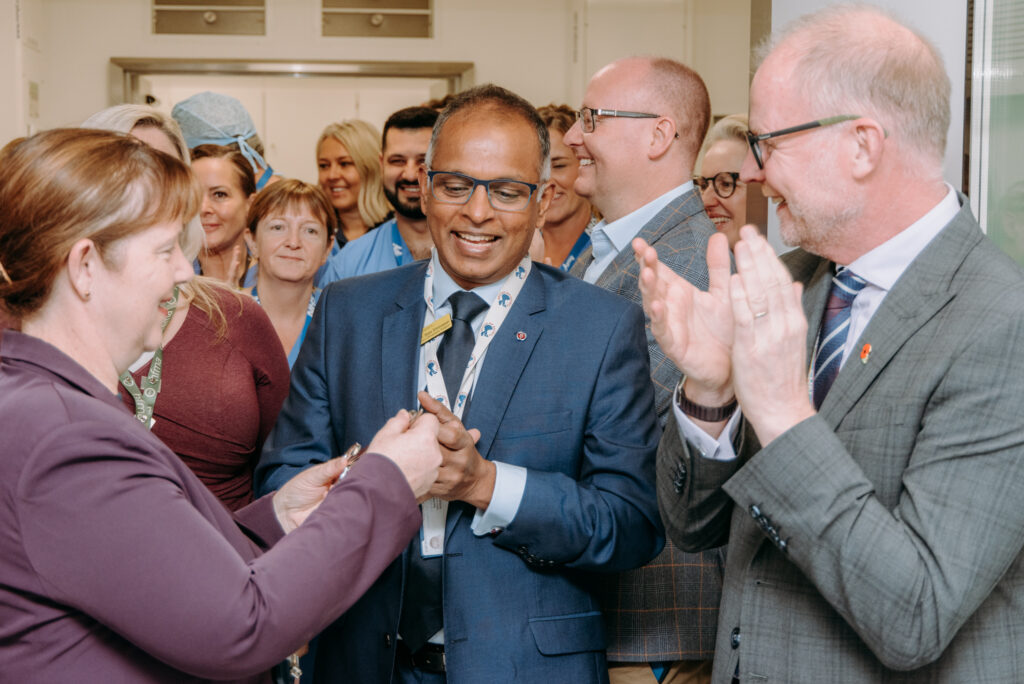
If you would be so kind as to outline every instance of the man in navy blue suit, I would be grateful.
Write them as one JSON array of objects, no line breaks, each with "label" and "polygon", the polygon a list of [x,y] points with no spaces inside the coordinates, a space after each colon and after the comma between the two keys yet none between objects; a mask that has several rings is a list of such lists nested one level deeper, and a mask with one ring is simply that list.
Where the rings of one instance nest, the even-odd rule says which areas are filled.
[{"label": "man in navy blue suit", "polygon": [[442,114],[433,131],[426,167],[420,173],[424,209],[435,247],[430,260],[381,273],[335,282],[324,291],[293,372],[290,392],[256,472],[258,487],[267,492],[301,469],[335,456],[354,442],[367,442],[387,416],[417,403],[440,418],[443,465],[423,511],[421,534],[354,607],[320,636],[316,669],[317,682],[607,682],[604,626],[593,590],[593,572],[616,572],[644,564],[660,550],[664,538],[655,503],[653,461],[658,439],[642,313],[636,305],[527,258],[533,230],[541,224],[552,193],[546,182],[551,164],[547,129],[529,102],[490,84],[461,93]]}]

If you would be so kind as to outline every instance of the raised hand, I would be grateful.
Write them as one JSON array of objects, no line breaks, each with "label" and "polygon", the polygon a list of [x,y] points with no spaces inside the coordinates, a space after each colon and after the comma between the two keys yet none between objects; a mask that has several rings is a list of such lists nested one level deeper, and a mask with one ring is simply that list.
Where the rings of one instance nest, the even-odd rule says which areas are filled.
[{"label": "raised hand", "polygon": [[719,233],[710,238],[707,254],[709,274],[709,291],[703,292],[658,261],[656,250],[641,239],[634,239],[632,244],[641,268],[639,283],[645,311],[651,320],[652,331],[663,351],[687,376],[686,393],[690,401],[709,406],[724,405],[733,399],[731,361],[733,337],[732,307],[729,298],[730,263],[727,238]]},{"label": "raised hand", "polygon": [[780,434],[815,413],[808,391],[806,348],[807,323],[801,304],[802,286],[792,281],[788,271],[776,256],[770,244],[752,227],[744,226],[735,249],[737,274],[733,276],[730,291],[732,312],[735,323],[732,354],[733,382],[744,415],[754,428],[762,445],[766,445]]}]

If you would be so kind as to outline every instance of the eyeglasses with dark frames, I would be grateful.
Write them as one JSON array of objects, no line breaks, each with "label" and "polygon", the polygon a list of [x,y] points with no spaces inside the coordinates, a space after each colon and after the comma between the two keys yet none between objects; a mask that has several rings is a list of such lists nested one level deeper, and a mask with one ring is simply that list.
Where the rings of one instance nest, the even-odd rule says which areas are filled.
[{"label": "eyeglasses with dark frames", "polygon": [[716,195],[722,199],[727,199],[735,193],[739,176],[739,172],[727,172],[723,171],[711,177],[706,177],[698,175],[693,175],[693,180],[698,186],[703,193],[710,184],[713,188]]},{"label": "eyeglasses with dark frames", "polygon": [[598,117],[629,118],[643,119],[656,118],[660,118],[661,115],[651,113],[582,107],[576,114],[577,118],[581,121],[583,131],[587,133],[592,133],[595,129],[596,122]]},{"label": "eyeglasses with dark frames", "polygon": [[447,204],[464,205],[469,202],[477,186],[484,186],[491,207],[496,210],[517,212],[526,210],[534,193],[543,185],[508,179],[499,179],[481,180],[461,173],[433,170],[428,170],[427,173],[431,196],[439,202]]},{"label": "eyeglasses with dark frames", "polygon": [[761,134],[757,134],[747,131],[746,136],[755,160],[759,169],[763,169],[766,156],[761,154],[760,142],[766,140],[811,129],[830,126],[836,124],[860,118],[860,115],[838,115],[775,131]]}]

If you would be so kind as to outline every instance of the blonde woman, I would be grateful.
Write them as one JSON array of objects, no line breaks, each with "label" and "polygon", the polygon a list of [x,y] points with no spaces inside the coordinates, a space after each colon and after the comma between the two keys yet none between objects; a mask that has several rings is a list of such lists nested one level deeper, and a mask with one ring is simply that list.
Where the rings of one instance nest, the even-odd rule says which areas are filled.
[{"label": "blonde woman", "polygon": [[385,220],[390,210],[383,189],[380,159],[381,150],[380,133],[373,125],[361,120],[353,119],[328,125],[321,134],[316,147],[318,182],[333,206],[339,221],[337,241],[340,247],[364,234]]},{"label": "blonde woman", "polygon": [[722,118],[711,128],[706,139],[700,164],[701,172],[693,177],[700,189],[706,211],[717,231],[726,234],[731,250],[739,239],[739,230],[746,222],[747,185],[739,177],[740,168],[749,149],[746,137],[748,129],[746,114],[734,114]]}]

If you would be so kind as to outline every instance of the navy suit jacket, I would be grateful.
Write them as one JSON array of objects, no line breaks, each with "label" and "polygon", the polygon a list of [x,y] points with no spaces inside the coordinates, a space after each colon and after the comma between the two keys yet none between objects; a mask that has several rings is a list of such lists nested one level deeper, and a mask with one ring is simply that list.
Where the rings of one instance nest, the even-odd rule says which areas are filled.
[{"label": "navy suit jacket", "polygon": [[[458,501],[449,506],[443,574],[447,671],[450,682],[546,681],[607,682],[602,620],[589,571],[616,572],[644,564],[659,551],[664,540],[654,492],[653,458],[658,439],[642,313],[635,305],[548,267],[536,265],[487,352],[464,423],[482,432],[477,448],[485,458],[528,468],[528,478],[517,515],[503,532],[478,538],[470,528],[475,509]],[[255,479],[263,491],[278,486],[300,469],[338,454],[355,441],[367,444],[385,420],[400,409],[416,407],[418,345],[425,312],[423,289],[425,261],[402,268],[332,283],[323,293],[293,372],[291,390],[258,467]],[[331,681],[390,682],[401,603],[404,564],[399,558],[353,608],[321,636],[316,675]]]}]

